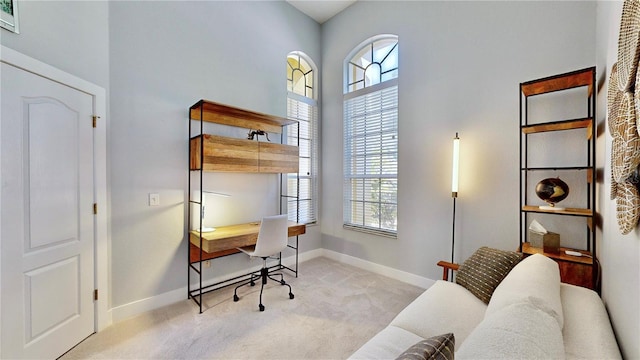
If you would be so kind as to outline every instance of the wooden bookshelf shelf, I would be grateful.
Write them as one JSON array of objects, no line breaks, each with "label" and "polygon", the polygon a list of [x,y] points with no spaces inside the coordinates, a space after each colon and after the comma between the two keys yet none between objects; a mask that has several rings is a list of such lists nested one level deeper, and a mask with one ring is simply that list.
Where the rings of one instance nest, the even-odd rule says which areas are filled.
[{"label": "wooden bookshelf shelf", "polygon": [[539,133],[542,132],[559,131],[576,129],[585,128],[588,130],[588,134],[587,138],[589,138],[591,133],[592,133],[591,129],[593,122],[593,118],[585,118],[583,119],[578,119],[545,123],[529,125],[522,126],[522,132],[525,134]]},{"label": "wooden bookshelf shelf", "polygon": [[589,209],[573,208],[566,208],[563,210],[552,210],[542,209],[538,206],[526,205],[522,207],[522,211],[529,212],[546,213],[562,215],[585,216],[589,217],[593,216],[593,210]]},{"label": "wooden bookshelf shelf", "polygon": [[530,96],[548,93],[562,90],[566,90],[578,87],[585,86],[589,86],[589,95],[592,94],[594,82],[592,81],[595,72],[595,68],[586,68],[588,69],[579,70],[574,72],[522,83],[522,93],[526,96]]},{"label": "wooden bookshelf shelf", "polygon": [[[593,259],[591,256],[590,252],[586,251],[562,247],[559,248],[559,252],[557,253],[544,252],[543,248],[533,247],[529,242],[525,242],[522,246],[522,252],[529,255],[536,254],[542,254],[550,258],[557,260],[568,261],[589,265],[593,265]],[[580,252],[584,256],[576,256],[568,255],[564,252],[567,250]]]}]

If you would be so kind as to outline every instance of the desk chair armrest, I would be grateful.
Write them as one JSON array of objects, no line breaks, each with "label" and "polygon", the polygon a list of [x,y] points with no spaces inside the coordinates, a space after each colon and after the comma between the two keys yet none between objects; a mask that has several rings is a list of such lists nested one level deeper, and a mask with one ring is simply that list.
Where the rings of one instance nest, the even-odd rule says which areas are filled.
[{"label": "desk chair armrest", "polygon": [[439,261],[436,265],[443,267],[443,279],[444,281],[448,281],[448,274],[449,270],[457,271],[459,268],[459,264],[443,261]]}]

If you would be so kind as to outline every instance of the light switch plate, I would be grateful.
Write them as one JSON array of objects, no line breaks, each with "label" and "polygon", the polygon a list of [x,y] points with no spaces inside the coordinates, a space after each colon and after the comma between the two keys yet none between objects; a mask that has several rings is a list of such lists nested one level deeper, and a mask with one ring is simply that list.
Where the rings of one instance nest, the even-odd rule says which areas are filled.
[{"label": "light switch plate", "polygon": [[149,193],[149,206],[159,206],[160,204],[160,197],[159,193]]}]

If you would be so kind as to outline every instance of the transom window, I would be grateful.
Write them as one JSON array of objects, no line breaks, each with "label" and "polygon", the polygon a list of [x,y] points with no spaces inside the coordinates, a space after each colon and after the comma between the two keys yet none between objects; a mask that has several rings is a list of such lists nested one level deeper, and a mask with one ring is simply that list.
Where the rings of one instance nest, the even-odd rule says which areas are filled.
[{"label": "transom window", "polygon": [[398,77],[398,38],[394,36],[389,38],[384,37],[378,40],[372,41],[364,46],[349,60],[347,73],[348,79],[348,87],[347,92],[351,92],[375,85]]},{"label": "transom window", "polygon": [[344,179],[343,198],[344,204],[343,215],[345,228],[395,237],[397,233],[397,206],[398,132],[398,37],[394,35],[382,35],[370,39],[355,49],[345,61],[344,130]]},{"label": "transom window", "polygon": [[287,143],[299,145],[299,174],[287,174],[287,207],[290,220],[307,224],[317,222],[317,189],[318,149],[317,145],[318,137],[318,105],[315,95],[314,87],[316,74],[315,67],[310,59],[301,52],[292,52],[287,57],[287,117],[298,120],[299,126],[287,126]]}]

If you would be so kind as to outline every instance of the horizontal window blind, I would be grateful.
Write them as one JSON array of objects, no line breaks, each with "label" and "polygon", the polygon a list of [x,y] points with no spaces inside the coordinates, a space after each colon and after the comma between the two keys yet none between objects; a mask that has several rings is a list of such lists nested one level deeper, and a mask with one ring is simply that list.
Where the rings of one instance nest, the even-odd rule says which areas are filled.
[{"label": "horizontal window blind", "polygon": [[318,157],[317,142],[318,137],[317,130],[318,113],[317,104],[315,100],[295,94],[289,92],[288,99],[288,117],[299,122],[298,126],[289,126],[287,130],[287,143],[299,145],[299,174],[288,174],[287,185],[287,205],[289,220],[307,224],[317,222],[317,162]]},{"label": "horizontal window blind", "polygon": [[397,229],[397,188],[398,150],[398,88],[396,84],[382,88],[378,87],[361,93],[351,93],[344,103],[344,223],[346,227],[387,235],[395,236]]}]

